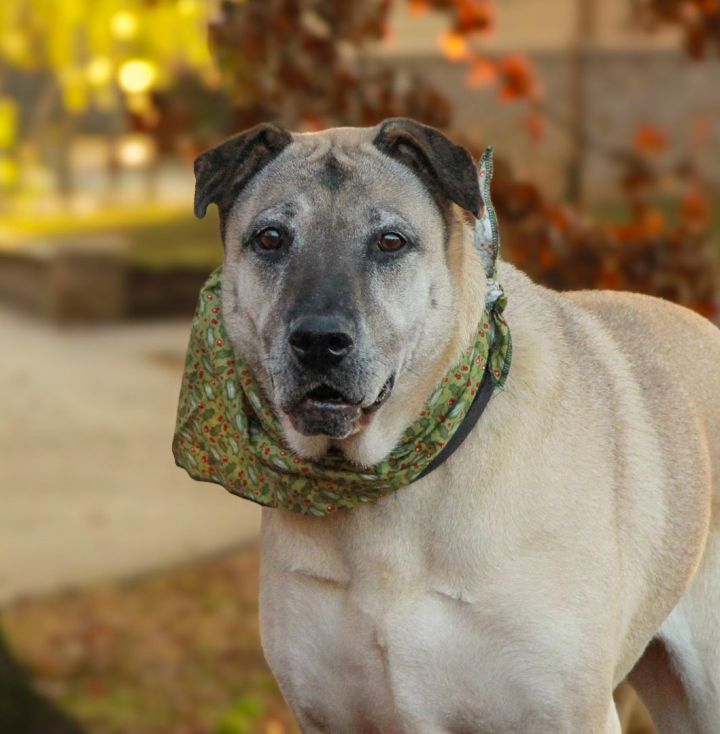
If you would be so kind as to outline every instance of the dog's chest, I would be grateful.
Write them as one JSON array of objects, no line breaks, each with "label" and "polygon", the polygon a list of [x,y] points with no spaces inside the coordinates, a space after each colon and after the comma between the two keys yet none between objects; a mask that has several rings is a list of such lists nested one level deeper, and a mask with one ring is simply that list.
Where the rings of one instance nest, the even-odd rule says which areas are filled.
[{"label": "dog's chest", "polygon": [[[346,546],[341,554],[327,536],[293,532],[293,523],[274,529],[265,524],[261,594],[261,624],[266,657],[291,707],[307,732],[426,732],[521,731],[524,717],[538,714],[524,690],[515,690],[517,705],[509,708],[502,704],[516,684],[518,664],[542,669],[547,662],[543,632],[533,620],[514,616],[518,597],[511,603],[512,594],[490,592],[494,579],[486,577],[487,599],[459,581],[468,575],[468,569],[449,561],[441,549],[397,529],[374,528],[372,544],[364,542],[364,533],[343,536]],[[535,677],[532,697],[549,696]]]}]

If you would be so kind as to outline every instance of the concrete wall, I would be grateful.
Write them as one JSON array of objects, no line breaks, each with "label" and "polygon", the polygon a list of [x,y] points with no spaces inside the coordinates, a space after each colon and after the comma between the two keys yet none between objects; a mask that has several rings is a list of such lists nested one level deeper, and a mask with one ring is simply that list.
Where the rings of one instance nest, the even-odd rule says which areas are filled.
[{"label": "concrete wall", "polygon": [[83,246],[79,248],[64,244],[30,243],[21,248],[0,248],[0,303],[9,305],[56,323],[91,323],[116,321],[126,319],[191,316],[197,303],[197,295],[208,274],[207,268],[168,267],[161,270],[146,269],[126,263],[120,248],[94,247]]},{"label": "concrete wall", "polygon": [[[712,139],[696,152],[701,168],[711,182],[720,187],[720,60],[693,62],[681,50],[646,50],[598,49],[587,53],[588,116],[590,137],[604,145],[614,147],[631,145],[635,128],[646,121],[667,129],[672,139],[672,148],[666,156],[670,161],[689,152],[693,121],[700,115],[709,115],[713,125]],[[511,159],[520,173],[536,181],[543,180],[554,195],[562,195],[564,182],[563,175],[569,153],[569,138],[564,125],[548,122],[546,139],[540,144],[531,141],[520,121],[529,108],[525,102],[505,103],[498,100],[494,90],[471,90],[465,83],[466,68],[434,54],[394,57],[392,62],[429,81],[449,97],[454,104],[454,129],[481,144],[492,144],[498,154]],[[533,51],[528,54],[534,64],[553,118],[566,121],[569,116],[570,68],[568,53],[564,51]],[[585,181],[592,196],[601,199],[612,192],[617,169],[605,154],[592,153],[588,162]]]},{"label": "concrete wall", "polygon": [[[536,50],[562,50],[573,44],[577,31],[579,10],[582,2],[589,4],[591,32],[594,44],[606,48],[622,49],[679,48],[682,30],[676,25],[657,27],[652,33],[643,30],[633,17],[633,0],[496,0],[492,3],[494,20],[491,32],[481,37],[482,48],[490,51],[513,49],[525,52]],[[388,55],[405,55],[431,52],[438,49],[437,36],[448,29],[448,13],[429,11],[414,13],[407,2],[393,3],[390,19],[391,33],[377,45],[376,52]]]}]

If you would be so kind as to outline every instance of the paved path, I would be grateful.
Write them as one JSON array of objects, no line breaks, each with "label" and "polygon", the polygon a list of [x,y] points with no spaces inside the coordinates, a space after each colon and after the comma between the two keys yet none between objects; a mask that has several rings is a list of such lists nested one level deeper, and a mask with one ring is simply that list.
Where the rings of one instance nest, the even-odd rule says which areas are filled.
[{"label": "paved path", "polygon": [[189,322],[72,327],[55,327],[0,307],[0,603],[24,594],[42,593],[100,579],[132,574],[221,550],[258,534],[259,509],[213,485],[191,481],[174,463],[170,448],[183,355],[189,332]]}]

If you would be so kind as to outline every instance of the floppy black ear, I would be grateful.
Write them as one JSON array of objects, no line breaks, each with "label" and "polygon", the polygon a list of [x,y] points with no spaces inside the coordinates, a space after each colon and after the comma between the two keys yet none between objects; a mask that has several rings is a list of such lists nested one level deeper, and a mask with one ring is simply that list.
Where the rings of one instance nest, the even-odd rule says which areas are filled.
[{"label": "floppy black ear", "polygon": [[223,215],[249,180],[284,149],[292,140],[290,133],[270,123],[263,123],[238,134],[216,147],[206,151],[196,158],[194,165],[196,184],[195,188],[194,211],[197,218],[203,218],[209,205],[213,203],[217,204]]},{"label": "floppy black ear", "polygon": [[392,118],[381,123],[379,131],[373,142],[383,152],[407,165],[419,175],[422,180],[432,188],[439,188],[446,197],[477,217],[482,207],[476,167],[470,154],[466,149],[451,142],[446,136],[436,129],[407,118]]}]

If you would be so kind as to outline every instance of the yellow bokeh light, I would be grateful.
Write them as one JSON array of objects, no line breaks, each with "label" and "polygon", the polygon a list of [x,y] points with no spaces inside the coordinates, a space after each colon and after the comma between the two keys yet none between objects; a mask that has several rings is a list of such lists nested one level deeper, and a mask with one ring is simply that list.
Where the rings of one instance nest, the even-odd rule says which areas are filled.
[{"label": "yellow bokeh light", "polygon": [[124,10],[118,12],[113,15],[110,21],[110,25],[111,31],[114,37],[120,40],[128,40],[132,38],[136,35],[138,28],[138,19],[133,13]]},{"label": "yellow bokeh light", "polygon": [[3,53],[8,59],[17,63],[22,63],[27,60],[29,50],[27,40],[19,31],[11,30],[7,30],[2,35],[0,39],[0,47]]},{"label": "yellow bokeh light", "polygon": [[19,110],[16,102],[11,97],[0,97],[0,150],[11,148],[15,143],[17,139],[19,116]]},{"label": "yellow bokeh light", "polygon": [[64,84],[62,91],[62,98],[67,110],[73,113],[81,113],[87,109],[89,102],[87,88],[79,78]]},{"label": "yellow bokeh light", "polygon": [[177,9],[179,14],[185,16],[190,16],[197,12],[198,6],[196,0],[178,0],[177,5]]},{"label": "yellow bokeh light", "polygon": [[19,166],[15,161],[8,157],[0,156],[0,187],[10,187],[17,183],[19,176]]},{"label": "yellow bokeh light", "polygon": [[141,59],[135,59],[125,62],[120,68],[118,74],[118,82],[121,88],[125,93],[132,94],[139,94],[148,91],[153,85],[157,77],[157,67],[149,61]]},{"label": "yellow bokeh light", "polygon": [[438,40],[440,47],[446,58],[455,61],[459,61],[463,59],[467,56],[468,50],[466,39],[460,34],[451,32],[441,33]]},{"label": "yellow bokeh light", "polygon": [[152,162],[156,156],[156,147],[152,138],[146,134],[138,133],[132,133],[124,136],[120,139],[117,148],[117,154],[119,162],[125,167],[130,168],[140,168],[146,166]]},{"label": "yellow bokeh light", "polygon": [[88,82],[95,87],[101,87],[106,85],[111,79],[113,70],[111,61],[106,57],[94,57],[88,64],[85,71]]},{"label": "yellow bokeh light", "polygon": [[152,107],[152,102],[149,95],[145,93],[141,93],[137,94],[131,94],[127,96],[125,103],[128,110],[135,114],[142,115],[146,114]]}]

